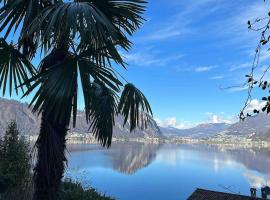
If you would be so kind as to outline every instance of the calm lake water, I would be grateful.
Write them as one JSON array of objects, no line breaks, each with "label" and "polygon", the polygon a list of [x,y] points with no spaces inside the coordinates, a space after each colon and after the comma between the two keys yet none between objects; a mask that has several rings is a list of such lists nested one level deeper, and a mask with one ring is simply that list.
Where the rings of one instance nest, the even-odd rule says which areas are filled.
[{"label": "calm lake water", "polygon": [[162,145],[153,144],[131,143],[115,143],[110,150],[103,149],[96,145],[75,145],[69,146],[69,165],[66,177],[72,178],[81,182],[86,186],[92,186],[101,192],[121,200],[184,200],[197,188],[203,188],[228,192],[233,192],[248,195],[250,187],[255,187],[259,188],[267,184],[267,180],[270,180],[270,150],[255,148],[242,148],[202,145],[170,145],[166,144]]}]

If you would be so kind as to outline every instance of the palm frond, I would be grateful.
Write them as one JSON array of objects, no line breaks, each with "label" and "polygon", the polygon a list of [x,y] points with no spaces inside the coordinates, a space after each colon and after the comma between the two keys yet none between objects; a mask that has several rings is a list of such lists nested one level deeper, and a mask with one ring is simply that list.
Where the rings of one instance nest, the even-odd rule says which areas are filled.
[{"label": "palm frond", "polygon": [[0,89],[2,89],[3,95],[6,93],[6,88],[9,87],[9,92],[10,96],[12,94],[12,90],[15,88],[16,93],[18,94],[18,87],[21,86],[20,89],[21,87],[22,92],[24,92],[23,88],[22,83],[26,81],[34,75],[35,75],[36,71],[32,64],[11,44],[9,45],[2,37],[0,40]]},{"label": "palm frond", "polygon": [[89,113],[89,117],[91,121],[89,130],[93,133],[97,140],[105,147],[110,147],[112,139],[113,129],[115,123],[114,119],[117,113],[117,100],[118,98],[114,91],[108,88],[103,85],[101,85],[96,82],[92,83],[94,84],[91,84],[89,95],[90,103],[89,107],[90,109]]},{"label": "palm frond", "polygon": [[[29,79],[27,83],[34,82],[34,83],[28,90],[24,95],[25,96],[32,92],[34,89],[38,88],[38,89],[30,104],[33,108],[32,107],[33,112],[37,112],[40,114],[45,108],[49,115],[53,110],[55,118],[50,120],[60,122],[64,119],[70,121],[64,117],[69,116],[73,108],[73,114],[76,118],[77,112],[77,92],[78,88],[77,81],[77,59],[71,55],[67,55],[62,62],[56,64],[52,66],[50,66],[51,59],[46,59],[41,67],[43,69],[41,72],[31,79]],[[74,123],[76,122],[76,119],[73,119]]]},{"label": "palm frond", "polygon": [[48,6],[53,4],[54,0],[42,0],[44,1],[36,0],[3,0],[3,5],[0,9],[0,32],[4,31],[4,38],[7,38],[10,33],[20,31],[19,42],[19,47],[23,49],[23,55],[29,58],[33,58],[34,55],[38,46],[37,42],[34,38],[34,34],[26,36],[24,35],[26,30],[33,21],[40,13],[44,8]]},{"label": "palm frond", "polygon": [[108,67],[112,68],[111,61],[113,61],[118,64],[122,66],[126,69],[126,64],[123,60],[121,55],[119,53],[115,47],[116,43],[114,44],[111,43],[105,44],[101,47],[96,47],[86,43],[87,44],[82,44],[78,46],[78,49],[79,55],[81,58],[88,59],[95,63],[96,63],[96,65],[103,67]]},{"label": "palm frond", "polygon": [[70,2],[66,3],[62,2],[63,3],[58,3],[43,10],[41,15],[33,21],[30,30],[30,34],[42,30],[44,30],[42,34],[44,41],[49,41],[52,34],[54,34],[55,40],[60,40],[69,33],[71,33],[72,38],[75,38],[77,33],[80,33],[81,40],[86,41],[89,37],[94,35],[95,40],[100,41],[105,35],[105,33],[113,35],[116,31],[108,19],[98,10],[91,4],[86,2]]},{"label": "palm frond", "polygon": [[99,10],[105,14],[107,18],[111,20],[114,25],[119,29],[124,31],[131,35],[141,26],[144,20],[142,16],[142,15],[145,11],[145,6],[147,2],[143,0],[88,0],[88,2],[90,2],[94,4]]},{"label": "palm frond", "polygon": [[[131,43],[125,35],[125,32],[131,36],[142,24],[144,20],[142,16],[145,10],[146,1],[140,0],[92,0],[86,0],[86,2],[90,3],[97,9],[111,22],[118,34],[116,38],[112,38],[112,41],[106,39],[106,37],[101,40],[98,40],[102,42],[96,42],[94,38],[91,38],[90,42],[84,42],[80,44],[78,48],[86,54],[90,55],[95,58],[96,58],[93,52],[97,52],[101,55],[109,60],[111,59],[115,62],[125,67],[123,60],[116,47],[119,46],[126,50],[129,50],[131,46]],[[85,0],[78,0],[81,2],[85,1]],[[98,60],[103,60],[98,57],[97,61]],[[109,62],[105,64],[110,64]]]},{"label": "palm frond", "polygon": [[120,88],[121,85],[122,87],[122,84],[116,76],[115,76],[113,71],[109,68],[104,67],[96,65],[95,63],[90,61],[90,60],[79,58],[78,63],[78,67],[79,69],[82,88],[84,98],[85,106],[86,118],[87,122],[90,122],[90,110],[92,109],[91,104],[91,96],[88,95],[92,93],[92,84],[91,79],[93,82],[93,80],[98,84],[103,85],[103,87],[108,87],[114,91],[115,92],[119,92]]},{"label": "palm frond", "polygon": [[[90,95],[92,88],[90,79],[101,85],[108,90],[112,90],[114,93],[120,91],[120,87],[122,84],[114,74],[110,68],[103,68],[96,65],[90,61],[85,59],[82,59],[70,53],[69,55],[63,54],[57,54],[53,51],[50,55],[45,58],[40,67],[40,71],[37,75],[25,82],[25,84],[34,83],[26,92],[23,97],[29,95],[36,87],[38,89],[30,105],[33,105],[33,112],[37,112],[40,113],[45,107],[48,112],[53,111],[56,117],[54,120],[61,120],[67,110],[68,111],[72,101],[73,113],[73,117],[74,127],[76,122],[77,106],[78,80],[78,72],[79,70],[82,87],[84,97],[87,120],[89,123],[89,118],[92,107],[90,106],[92,100]],[[63,61],[55,64],[56,57]]]},{"label": "palm frond", "polygon": [[119,98],[116,94],[116,92],[119,92],[119,87],[123,85],[114,74],[114,72],[109,68],[99,66],[87,59],[78,58],[78,66],[80,74],[82,88],[84,97],[86,118],[87,122],[90,123],[90,128],[89,128],[100,143],[104,146],[108,147],[111,145],[114,123],[115,125],[114,118],[117,113],[117,103]]},{"label": "palm frond", "polygon": [[[102,6],[96,6],[93,2],[81,1],[75,1],[77,2],[58,3],[43,9],[42,13],[32,23],[28,31],[28,35],[35,34],[40,36],[41,43],[46,46],[50,46],[49,43],[55,45],[60,44],[64,40],[80,41],[76,51],[80,52],[84,52],[85,55],[93,57],[100,61],[102,59],[112,59],[119,64],[125,65],[117,49],[117,45],[127,50],[131,47],[131,43],[127,37],[126,37],[124,29],[130,34],[135,31],[141,22],[140,23],[139,11],[134,8],[133,3],[124,3],[120,4],[116,2],[112,3],[108,3],[105,5],[115,7],[112,11],[103,9],[102,13]],[[122,14],[124,16],[119,17],[117,11],[127,12],[129,13],[129,9],[133,9],[130,13],[138,12],[137,16],[126,16]],[[101,48],[103,56],[98,56],[92,52],[98,50],[101,54]],[[125,28],[119,28],[119,25],[124,27],[125,22],[127,24]],[[110,15],[107,14],[106,11],[111,11]],[[121,17],[123,22],[119,21]],[[118,16],[110,16],[114,14]]]},{"label": "palm frond", "polygon": [[120,87],[118,86],[122,86],[122,84],[121,82],[114,73],[114,71],[109,68],[100,66],[89,60],[85,59],[79,59],[78,65],[79,63],[79,68],[85,73],[91,76],[95,81],[105,85],[109,87],[115,91],[115,92],[119,92],[120,91]]},{"label": "palm frond", "polygon": [[152,111],[150,105],[148,101],[141,91],[136,88],[133,84],[127,84],[124,89],[122,93],[118,107],[118,112],[124,116],[124,126],[128,122],[128,118],[130,122],[130,131],[134,131],[136,127],[140,127],[143,128],[147,127],[147,123],[149,122],[150,116],[151,114],[152,116]]}]

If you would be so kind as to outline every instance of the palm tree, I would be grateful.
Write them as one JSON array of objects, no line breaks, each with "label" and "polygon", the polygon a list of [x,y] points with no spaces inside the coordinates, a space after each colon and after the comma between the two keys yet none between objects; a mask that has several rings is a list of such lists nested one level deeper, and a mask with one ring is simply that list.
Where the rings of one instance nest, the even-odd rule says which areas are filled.
[{"label": "palm tree", "polygon": [[[122,75],[115,70],[117,66],[127,67],[119,51],[122,49],[127,51],[131,48],[132,44],[129,38],[140,27],[144,20],[142,16],[146,2],[142,0],[76,0],[72,1],[56,0],[0,0],[0,29],[2,37],[0,41],[0,87],[4,96],[8,88],[10,96],[14,90],[18,96],[22,90],[24,97],[31,93],[33,97],[30,105],[34,113],[40,114],[42,119],[39,136],[36,143],[37,151],[37,161],[34,171],[34,200],[54,200],[58,198],[59,186],[61,182],[67,161],[65,155],[67,131],[72,117],[73,126],[76,126],[77,102],[80,91],[84,99],[86,119],[89,124],[89,129],[104,147],[110,147],[111,143],[115,116],[119,114],[124,116],[124,125],[128,124],[131,132],[137,127],[145,128],[152,113],[149,103],[143,94],[132,84],[126,82]],[[32,63],[38,56],[43,57],[38,68],[34,67]]]}]

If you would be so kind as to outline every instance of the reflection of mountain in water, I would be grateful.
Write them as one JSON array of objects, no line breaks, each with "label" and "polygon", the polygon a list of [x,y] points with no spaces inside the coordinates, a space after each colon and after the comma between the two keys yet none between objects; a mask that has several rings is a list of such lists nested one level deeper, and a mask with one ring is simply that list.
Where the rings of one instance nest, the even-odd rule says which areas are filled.
[{"label": "reflection of mountain in water", "polygon": [[192,163],[197,162],[201,165],[209,166],[211,168],[217,173],[229,166],[235,167],[236,166],[243,165],[243,174],[250,183],[250,185],[261,186],[270,178],[270,149],[256,147],[242,148],[234,146],[218,145],[192,145],[188,144],[176,145],[164,144],[166,145],[137,143],[113,143],[112,147],[109,150],[103,149],[98,145],[77,145],[68,148],[72,152],[76,153],[76,158],[80,157],[82,158],[75,161],[80,162],[76,165],[84,169],[90,166],[96,166],[100,167],[111,168],[119,172],[126,174],[134,174],[139,170],[148,166],[156,159],[160,162],[166,162],[170,161],[170,164],[179,165],[180,169],[183,163]]},{"label": "reflection of mountain in water", "polygon": [[[245,176],[252,187],[260,188],[266,185],[269,183],[270,171],[270,149],[262,148],[252,148],[248,149],[232,149],[226,151],[237,161],[243,164],[246,168],[252,170],[247,172],[243,175]],[[260,174],[256,173],[258,172],[262,174]]]},{"label": "reflection of mountain in water", "polygon": [[270,175],[270,148],[253,147],[245,148],[235,146],[215,145],[188,145],[186,148],[190,149],[195,150],[202,153],[204,157],[205,156],[210,157],[211,160],[214,153],[218,159],[229,160],[237,162],[242,164],[247,168],[251,170],[255,170],[266,175]]},{"label": "reflection of mountain in water", "polygon": [[125,174],[133,174],[139,170],[148,166],[156,157],[158,151],[162,145],[160,144],[154,144],[131,142],[125,143],[113,143],[110,149],[105,149],[98,145],[76,144],[68,146],[68,150],[71,154],[76,153],[76,157],[82,156],[81,159],[77,160],[77,164],[82,168],[86,168],[90,166],[96,166],[109,167],[115,170]]},{"label": "reflection of mountain in water", "polygon": [[154,144],[134,143],[123,143],[119,144],[114,144],[113,148],[109,151],[105,153],[107,154],[111,157],[112,161],[113,168],[118,171],[127,174],[132,174],[141,169],[147,166],[155,159],[157,152],[162,145],[158,144]]},{"label": "reflection of mountain in water", "polygon": [[225,163],[238,163],[243,165],[247,169],[244,173],[244,175],[247,179],[251,186],[258,188],[265,186],[267,182],[270,183],[270,148],[254,147],[245,148],[241,148],[236,146],[214,145],[184,145],[182,148],[194,151],[200,152],[200,156],[205,160],[215,160],[215,164],[219,164],[221,166],[215,166],[218,170]]},{"label": "reflection of mountain in water", "polygon": [[236,161],[240,162],[248,168],[248,169],[255,170],[266,175],[270,175],[270,149],[260,148],[252,148],[248,149],[241,149],[227,150],[227,152],[233,156]]}]

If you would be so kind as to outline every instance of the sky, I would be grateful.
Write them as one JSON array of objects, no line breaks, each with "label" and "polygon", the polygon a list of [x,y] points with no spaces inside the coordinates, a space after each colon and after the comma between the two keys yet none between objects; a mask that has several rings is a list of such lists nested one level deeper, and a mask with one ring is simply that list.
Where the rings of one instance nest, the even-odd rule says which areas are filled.
[{"label": "sky", "polygon": [[[131,52],[125,54],[126,59],[129,64],[128,79],[135,83],[148,97],[153,109],[155,118],[160,125],[181,128],[188,128],[200,123],[215,123],[226,122],[231,123],[238,120],[237,116],[246,99],[247,91],[242,88],[223,89],[231,86],[240,85],[246,80],[244,75],[249,74],[251,68],[256,46],[259,40],[259,34],[248,30],[247,21],[266,16],[269,9],[269,2],[265,3],[261,0],[236,0],[232,1],[224,0],[157,0],[149,2],[145,17],[147,21],[133,39],[134,46]],[[254,98],[249,109],[260,107],[261,103]],[[262,68],[267,64],[268,54],[263,57]]]},{"label": "sky", "polygon": [[[147,20],[141,28],[131,39],[134,44],[130,52],[120,51],[128,65],[128,71],[120,70],[126,78],[144,92],[152,107],[156,121],[162,126],[170,126],[178,128],[188,128],[201,123],[217,123],[224,122],[231,123],[237,120],[237,116],[244,103],[248,92],[242,88],[223,89],[228,87],[242,84],[245,80],[245,75],[249,73],[254,55],[254,51],[259,40],[259,34],[248,30],[247,21],[266,16],[268,12],[270,5],[262,0],[212,0],[149,0],[144,18]],[[261,64],[261,71],[270,58],[270,53],[264,55]],[[254,98],[249,109],[261,106],[261,102]],[[20,101],[30,101],[27,98]],[[21,99],[13,96],[10,98]]]}]

